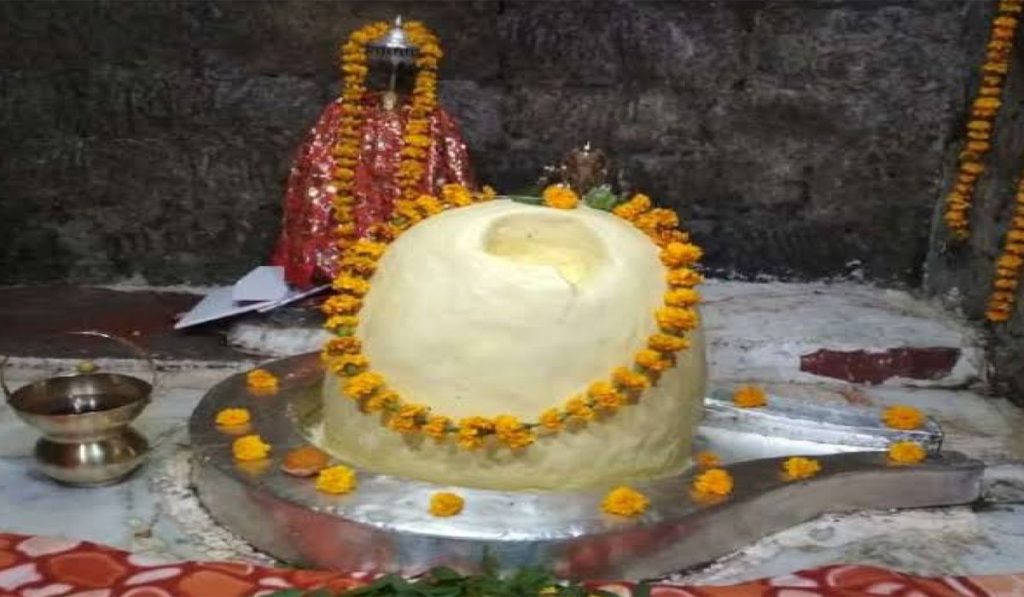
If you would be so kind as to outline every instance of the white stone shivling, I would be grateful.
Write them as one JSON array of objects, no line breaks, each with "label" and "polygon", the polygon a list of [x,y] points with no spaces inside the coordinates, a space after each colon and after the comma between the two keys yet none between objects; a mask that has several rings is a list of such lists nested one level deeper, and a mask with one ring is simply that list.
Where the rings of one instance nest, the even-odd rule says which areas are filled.
[{"label": "white stone shivling", "polygon": [[[525,421],[537,421],[541,412],[584,392],[593,381],[606,379],[615,367],[628,366],[657,326],[653,312],[662,305],[666,284],[658,247],[640,231],[610,213],[582,206],[571,210],[540,208],[503,199],[452,210],[427,219],[398,237],[381,260],[364,301],[356,334],[370,363],[407,402],[429,406],[433,412],[453,418],[511,414]],[[381,425],[380,414],[367,414],[343,394],[339,377],[327,374],[324,391],[325,447],[344,460],[372,471],[454,485],[500,489],[550,489],[597,486],[677,473],[687,465],[705,390],[706,367],[702,329],[690,333],[691,347],[679,353],[677,363],[635,402],[589,425],[544,437],[521,451],[503,448],[464,450],[452,440],[440,443],[421,434],[403,435]]]}]

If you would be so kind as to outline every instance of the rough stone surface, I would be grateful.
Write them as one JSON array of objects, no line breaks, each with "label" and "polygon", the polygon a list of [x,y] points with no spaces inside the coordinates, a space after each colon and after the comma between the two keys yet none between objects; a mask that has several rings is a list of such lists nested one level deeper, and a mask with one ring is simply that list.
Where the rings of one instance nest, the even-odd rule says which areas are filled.
[{"label": "rough stone surface", "polygon": [[[927,291],[944,299],[951,306],[962,310],[966,317],[983,328],[989,367],[987,380],[993,393],[1010,397],[1024,406],[1024,294],[1018,289],[1016,312],[1010,322],[992,325],[986,322],[984,316],[995,268],[995,261],[1002,251],[1003,241],[1013,208],[1016,179],[1020,175],[1024,145],[1024,76],[1021,68],[1024,59],[1018,43],[1004,93],[1003,106],[996,122],[993,149],[986,158],[986,172],[978,181],[971,216],[971,237],[963,243],[950,240],[941,218],[943,207],[941,200],[936,203],[931,242],[927,260],[924,286]],[[943,193],[948,192],[956,175],[956,155],[963,143],[963,121],[946,149],[947,157],[943,163]],[[969,93],[976,88],[977,72],[971,74]],[[970,68],[976,71],[982,57],[976,56]]]},{"label": "rough stone surface", "polygon": [[482,179],[508,192],[531,184],[543,164],[554,162],[571,146],[590,139],[617,157],[626,180],[677,207],[706,248],[710,268],[730,275],[820,278],[859,274],[884,282],[916,285],[927,246],[927,228],[951,140],[959,133],[970,70],[983,44],[987,4],[962,0],[734,0],[539,2],[528,0],[357,2],[170,0],[164,2],[10,1],[0,3],[0,236],[0,282],[145,280],[154,284],[225,282],[265,259],[275,238],[287,165],[301,137],[336,91],[335,43],[359,23],[400,13],[424,20],[439,32],[447,52],[441,83],[442,98],[462,123]]}]

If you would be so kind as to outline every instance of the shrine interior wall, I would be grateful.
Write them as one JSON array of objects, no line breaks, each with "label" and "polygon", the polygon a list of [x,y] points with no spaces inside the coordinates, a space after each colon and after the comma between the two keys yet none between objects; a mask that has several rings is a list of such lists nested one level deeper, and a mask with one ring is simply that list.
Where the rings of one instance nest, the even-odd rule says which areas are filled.
[{"label": "shrine interior wall", "polygon": [[352,27],[399,12],[425,21],[440,34],[446,53],[441,86],[444,103],[462,124],[481,179],[507,192],[524,187],[569,147],[588,140],[617,157],[626,180],[678,209],[707,252],[707,264],[719,274],[748,278],[822,279],[851,276],[910,288],[920,286],[935,206],[959,143],[973,65],[980,61],[991,5],[969,0],[783,0],[540,2],[521,0],[363,2],[167,0],[158,2],[40,1],[0,1],[0,283],[140,281],[155,284],[228,282],[267,257],[277,230],[282,192],[292,152],[337,88],[335,45]]},{"label": "shrine interior wall", "polygon": [[[970,237],[962,242],[951,240],[943,223],[936,218],[924,273],[923,287],[926,292],[943,300],[948,306],[962,311],[967,318],[979,324],[979,332],[987,350],[988,361],[987,382],[993,393],[1014,398],[1019,404],[1024,404],[1024,290],[1018,289],[1014,315],[1007,323],[987,324],[985,316],[986,307],[992,288],[996,259],[1002,252],[1005,235],[1013,213],[1017,181],[1024,171],[1024,76],[1020,67],[1024,61],[1018,42],[1003,94],[1003,105],[995,123],[991,152],[985,158],[986,171],[977,181],[970,217]],[[946,184],[950,185],[955,172],[949,172],[955,165],[952,159],[947,164]]]}]

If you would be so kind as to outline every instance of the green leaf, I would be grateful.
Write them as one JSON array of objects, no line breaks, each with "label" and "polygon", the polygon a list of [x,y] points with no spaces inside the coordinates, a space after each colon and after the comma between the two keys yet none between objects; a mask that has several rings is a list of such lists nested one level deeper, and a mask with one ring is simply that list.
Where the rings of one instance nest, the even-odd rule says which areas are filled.
[{"label": "green leaf", "polygon": [[619,197],[612,192],[610,185],[604,184],[589,190],[583,197],[583,202],[587,205],[593,208],[609,211],[619,202]]},{"label": "green leaf", "polygon": [[304,597],[333,597],[332,593],[325,588],[320,588]]},{"label": "green leaf", "polygon": [[275,592],[271,594],[265,597],[302,597],[305,595],[305,591],[298,589],[287,589]]},{"label": "green leaf", "polygon": [[427,576],[442,582],[461,580],[465,577],[449,567],[435,567],[428,572]]},{"label": "green leaf", "polygon": [[633,591],[633,597],[650,597],[651,593],[651,585],[648,581],[643,581],[636,585]]}]

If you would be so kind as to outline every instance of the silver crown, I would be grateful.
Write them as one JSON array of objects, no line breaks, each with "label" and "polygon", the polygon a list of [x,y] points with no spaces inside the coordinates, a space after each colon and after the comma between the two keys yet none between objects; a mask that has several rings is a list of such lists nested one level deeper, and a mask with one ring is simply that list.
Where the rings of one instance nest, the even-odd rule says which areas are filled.
[{"label": "silver crown", "polygon": [[367,54],[370,59],[388,63],[393,66],[413,64],[419,52],[419,48],[409,39],[402,26],[402,18],[400,15],[395,18],[393,26],[381,36],[367,44]]}]

